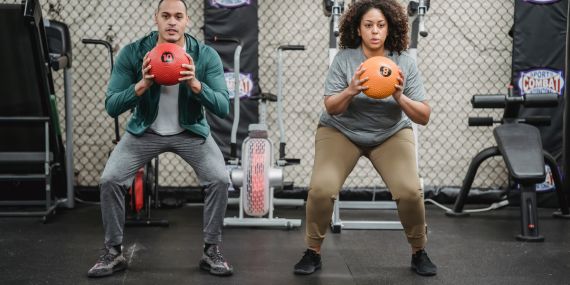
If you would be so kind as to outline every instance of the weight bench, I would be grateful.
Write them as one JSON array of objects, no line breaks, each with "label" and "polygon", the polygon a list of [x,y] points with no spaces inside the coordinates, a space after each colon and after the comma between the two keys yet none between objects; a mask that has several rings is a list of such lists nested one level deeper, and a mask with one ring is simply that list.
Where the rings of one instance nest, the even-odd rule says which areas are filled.
[{"label": "weight bench", "polygon": [[520,185],[521,199],[520,209],[521,215],[521,232],[516,239],[523,241],[543,241],[544,237],[540,235],[538,223],[536,199],[536,184],[545,181],[545,163],[551,168],[561,212],[568,216],[569,210],[562,188],[561,177],[555,160],[550,154],[543,150],[540,132],[534,125],[544,125],[550,122],[550,117],[539,117],[519,118],[518,111],[520,106],[531,107],[555,107],[558,103],[558,94],[528,94],[524,96],[514,96],[510,95],[473,95],[472,104],[474,108],[506,108],[502,121],[495,121],[491,118],[469,118],[469,126],[490,126],[496,123],[502,123],[492,131],[497,145],[481,151],[472,159],[459,194],[452,211],[446,212],[447,216],[455,217],[469,215],[462,210],[478,169],[482,162],[491,157],[501,155],[507,167],[510,178]]}]

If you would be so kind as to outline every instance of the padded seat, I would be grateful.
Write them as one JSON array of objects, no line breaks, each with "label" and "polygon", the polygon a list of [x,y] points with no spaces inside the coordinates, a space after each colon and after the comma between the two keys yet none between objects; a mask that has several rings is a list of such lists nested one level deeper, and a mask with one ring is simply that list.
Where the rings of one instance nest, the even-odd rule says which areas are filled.
[{"label": "padded seat", "polygon": [[523,184],[531,184],[540,183],[545,180],[544,157],[542,151],[541,137],[539,131],[536,127],[525,124],[504,124],[494,128],[493,133],[499,149],[511,175],[516,182]]}]

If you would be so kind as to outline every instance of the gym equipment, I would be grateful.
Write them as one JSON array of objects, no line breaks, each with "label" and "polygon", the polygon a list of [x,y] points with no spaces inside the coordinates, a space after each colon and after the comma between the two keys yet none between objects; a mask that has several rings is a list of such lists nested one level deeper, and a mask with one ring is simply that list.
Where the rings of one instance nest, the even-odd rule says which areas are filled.
[{"label": "gym equipment", "polygon": [[[71,49],[69,31],[65,23],[43,20],[40,1],[28,0],[18,4],[0,4],[0,38],[7,39],[0,44],[0,61],[4,72],[0,79],[0,84],[4,89],[0,106],[0,128],[4,138],[0,142],[0,181],[13,191],[4,191],[0,205],[5,206],[18,207],[17,211],[0,211],[0,216],[15,216],[19,217],[40,216],[46,223],[59,205],[74,208],[73,170],[73,160],[72,92]],[[64,76],[66,143],[64,147],[61,133],[51,69],[57,71],[63,68]],[[27,209],[30,206],[42,206],[42,210]],[[38,186],[45,188],[38,193],[33,191]]]},{"label": "gym equipment", "polygon": [[[564,119],[563,130],[563,161],[562,165],[563,169],[563,189],[565,193],[568,205],[570,202],[570,104],[567,102],[570,102],[570,97],[568,93],[568,88],[565,88],[564,91],[565,101],[564,112],[563,121]],[[570,56],[566,48],[566,66],[569,66],[570,62]],[[570,29],[570,21],[567,20],[566,34],[567,36]],[[565,76],[565,82],[569,82],[570,77],[567,71],[564,76]],[[570,37],[566,36],[566,47],[570,46]],[[560,212],[556,212],[552,215],[559,216],[563,214]],[[570,5],[568,9],[567,15],[570,15]]]},{"label": "gym equipment", "polygon": [[[402,230],[403,228],[400,221],[379,221],[357,220],[342,220],[340,217],[340,209],[347,209],[370,210],[374,209],[383,210],[396,210],[397,208],[395,201],[375,201],[376,192],[374,190],[371,201],[340,201],[340,198],[335,200],[331,222],[331,232],[335,233],[339,233],[344,229],[364,229],[387,230]],[[410,46],[408,51],[413,58],[417,60],[418,34],[425,38],[428,34],[424,24],[424,18],[429,8],[430,4],[430,0],[413,0],[408,2],[408,15],[412,24]],[[325,0],[324,5],[326,12],[327,2],[332,2],[331,7],[331,14],[324,13],[327,16],[331,16],[330,36],[329,47],[329,61],[331,64],[336,54],[338,30],[338,19],[343,12],[344,2],[340,1]],[[415,144],[416,160],[419,168],[419,159],[418,142],[419,130],[416,124],[412,123]],[[421,188],[424,188],[423,180],[420,176]]]},{"label": "gym equipment", "polygon": [[44,21],[50,57],[50,65],[55,72],[63,68],[64,78],[65,127],[66,131],[65,135],[66,139],[65,148],[65,165],[66,175],[67,197],[65,203],[68,208],[74,208],[74,188],[73,139],[73,126],[72,105],[73,107],[72,72],[71,64],[72,60],[71,39],[67,25],[61,22],[53,20]]},{"label": "gym equipment", "polygon": [[[278,95],[263,93],[256,99],[260,99],[259,114],[259,123],[250,125],[248,129],[249,134],[242,144],[242,151],[241,168],[239,159],[236,155],[236,135],[239,122],[239,96],[234,96],[234,122],[232,127],[231,152],[234,158],[229,160],[230,164],[230,178],[234,187],[240,187],[239,208],[239,217],[228,217],[224,219],[224,226],[244,226],[281,227],[292,228],[301,226],[301,219],[285,219],[272,216],[274,205],[292,205],[296,206],[303,205],[305,201],[290,201],[290,199],[274,199],[274,187],[283,187],[283,167],[290,165],[299,164],[301,160],[285,158],[285,149],[286,143],[283,125],[282,106],[282,51],[304,50],[304,46],[298,45],[284,45],[278,47]],[[266,107],[267,101],[276,101],[278,105],[278,117],[280,132],[279,159],[275,162],[276,168],[272,167],[273,153],[272,143],[269,137],[266,122]],[[239,90],[238,80],[239,76],[239,54],[241,50],[241,44],[238,40],[218,38],[219,41],[237,42],[238,46],[235,51],[234,59],[236,82],[235,90]],[[251,216],[246,218],[244,214]]]},{"label": "gym equipment", "polygon": [[149,73],[155,76],[154,79],[155,83],[162,85],[174,85],[179,83],[178,79],[181,77],[180,72],[188,70],[181,66],[184,64],[189,64],[190,62],[183,48],[176,44],[170,43],[164,43],[156,45],[149,53],[149,56],[151,68]]},{"label": "gym equipment", "polygon": [[497,146],[490,147],[481,151],[472,159],[459,194],[452,211],[445,213],[449,217],[467,216],[463,208],[477,171],[482,162],[491,157],[501,155],[507,167],[510,178],[520,185],[521,199],[521,233],[517,236],[517,240],[535,242],[544,241],[544,237],[540,235],[538,222],[536,202],[536,184],[545,181],[545,162],[551,169],[562,214],[566,215],[570,213],[565,197],[562,191],[561,178],[555,159],[547,152],[543,150],[540,132],[535,126],[547,125],[551,122],[549,116],[518,117],[520,106],[527,108],[538,107],[555,107],[558,103],[557,94],[529,94],[521,96],[512,96],[512,87],[508,87],[510,92],[506,95],[474,95],[471,101],[473,108],[504,108],[503,118],[497,121],[490,117],[469,117],[469,126],[491,126],[495,123],[502,124],[493,130]]},{"label": "gym equipment", "polygon": [[367,78],[369,79],[361,85],[369,88],[362,92],[368,96],[375,99],[382,99],[391,96],[396,91],[395,87],[398,83],[397,79],[399,75],[399,68],[393,61],[386,57],[382,56],[377,56],[367,59],[363,64],[363,66],[366,70],[361,74],[360,79]]},{"label": "gym equipment", "polygon": [[[154,158],[154,166],[151,160],[146,165],[139,169],[135,175],[132,186],[130,187],[126,196],[126,205],[130,206],[125,212],[126,217],[125,226],[158,226],[165,227],[169,226],[168,220],[160,219],[151,219],[151,207],[160,208],[160,201],[158,193],[158,173],[159,161],[158,156]],[[107,41],[95,39],[82,39],[83,44],[103,45],[107,49],[109,57],[110,70],[111,72],[114,65],[113,54],[113,50],[111,44]],[[116,145],[120,139],[118,117],[114,117],[114,126],[115,138],[112,142]]]}]

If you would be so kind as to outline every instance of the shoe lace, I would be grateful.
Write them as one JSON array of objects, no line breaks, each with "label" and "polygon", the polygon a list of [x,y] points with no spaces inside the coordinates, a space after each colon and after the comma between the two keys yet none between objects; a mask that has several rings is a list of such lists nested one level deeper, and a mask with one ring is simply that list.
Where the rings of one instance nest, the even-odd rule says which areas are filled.
[{"label": "shoe lace", "polygon": [[210,252],[210,257],[214,262],[219,263],[217,262],[221,263],[225,262],[225,259],[218,246],[213,246],[212,250]]},{"label": "shoe lace", "polygon": [[431,261],[429,257],[426,252],[422,250],[423,251],[418,252],[416,257],[418,262],[425,263],[423,262],[431,263]]},{"label": "shoe lace", "polygon": [[116,254],[111,253],[109,249],[108,248],[105,248],[101,249],[103,252],[99,257],[97,261],[97,263],[110,263],[116,256]]},{"label": "shoe lace", "polygon": [[305,263],[310,262],[312,262],[313,258],[316,254],[314,251],[307,249],[304,254],[302,258],[301,262]]}]

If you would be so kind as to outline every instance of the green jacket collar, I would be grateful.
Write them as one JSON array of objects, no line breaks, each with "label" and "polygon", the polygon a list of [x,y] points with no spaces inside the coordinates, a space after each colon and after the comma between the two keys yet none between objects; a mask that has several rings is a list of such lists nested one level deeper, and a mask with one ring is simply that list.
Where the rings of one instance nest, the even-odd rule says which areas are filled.
[{"label": "green jacket collar", "polygon": [[[137,43],[139,46],[138,50],[142,52],[145,51],[142,55],[138,55],[143,58],[145,53],[153,49],[156,45],[158,40],[158,31],[152,31],[146,36],[140,39]],[[186,45],[186,52],[193,56],[198,52],[199,44],[197,39],[186,33],[184,34]]]}]

